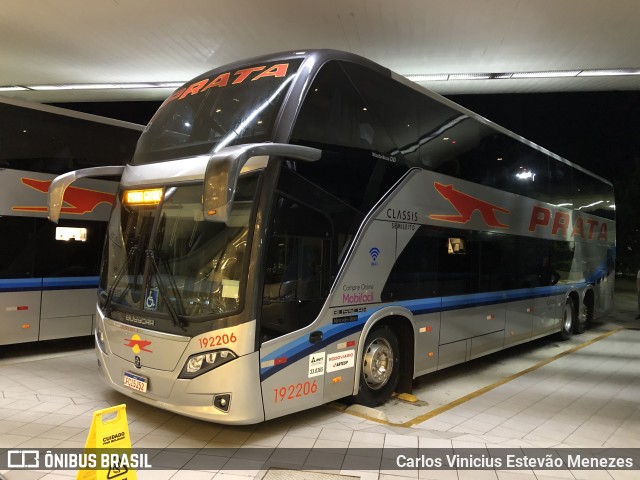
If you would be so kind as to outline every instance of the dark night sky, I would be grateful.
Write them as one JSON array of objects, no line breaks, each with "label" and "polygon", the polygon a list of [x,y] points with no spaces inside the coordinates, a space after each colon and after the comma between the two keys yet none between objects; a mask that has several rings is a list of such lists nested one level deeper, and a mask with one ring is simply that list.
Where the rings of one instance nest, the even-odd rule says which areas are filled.
[{"label": "dark night sky", "polygon": [[[617,271],[630,274],[640,268],[640,196],[637,192],[640,182],[640,91],[625,92],[598,92],[464,95],[449,96],[452,100],[575,163],[584,167],[613,182],[616,189],[618,261]],[[113,102],[109,103],[77,103],[57,104],[62,107],[142,124],[146,124],[161,102]]]},{"label": "dark night sky", "polygon": [[640,111],[640,91],[625,92],[610,92],[468,95],[449,97],[454,101],[515,132],[569,160],[588,169],[612,182],[616,191],[617,234],[617,272],[633,274],[640,268],[640,196],[637,189],[640,185],[640,123],[637,118]]}]

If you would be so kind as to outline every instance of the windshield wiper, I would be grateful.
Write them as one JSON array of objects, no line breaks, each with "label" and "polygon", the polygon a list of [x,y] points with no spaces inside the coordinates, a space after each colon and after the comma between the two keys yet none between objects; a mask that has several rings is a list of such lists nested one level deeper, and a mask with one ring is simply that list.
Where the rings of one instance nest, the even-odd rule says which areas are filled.
[{"label": "windshield wiper", "polygon": [[[146,250],[146,255],[149,260],[156,278],[160,292],[166,300],[166,304],[173,322],[175,326],[184,329],[184,324],[174,306],[168,294],[161,277],[161,273],[157,264],[154,251],[150,249]],[[182,305],[180,295],[176,284],[173,281],[172,285],[172,289],[176,297],[176,302],[178,305]],[[173,277],[170,272],[167,272],[170,278],[170,284],[173,279]]]},{"label": "windshield wiper", "polygon": [[[125,271],[134,255],[138,250],[138,245],[133,245],[130,250],[125,261],[119,270],[113,283],[108,293],[107,297],[105,301],[105,305],[104,309],[107,316],[111,316],[111,303],[117,286],[124,275]],[[121,296],[121,299],[126,292],[126,288]]]}]

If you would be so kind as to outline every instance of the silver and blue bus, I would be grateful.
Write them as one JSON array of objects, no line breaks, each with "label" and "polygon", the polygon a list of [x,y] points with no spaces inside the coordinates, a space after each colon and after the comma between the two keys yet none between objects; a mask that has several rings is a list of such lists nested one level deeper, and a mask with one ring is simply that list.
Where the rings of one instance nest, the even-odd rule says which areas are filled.
[{"label": "silver and blue bus", "polygon": [[[409,392],[414,378],[553,333],[564,339],[583,332],[594,318],[612,309],[615,247],[615,205],[611,183],[362,57],[338,51],[320,50],[263,56],[224,66],[199,76],[174,92],[162,105],[143,132],[131,163],[117,168],[122,180],[108,226],[99,284],[95,338],[100,372],[113,389],[145,403],[204,420],[232,424],[256,423],[347,397],[367,406],[380,405],[395,392]],[[50,216],[56,221],[63,191],[77,178],[101,174],[94,168],[57,177],[50,190]]]},{"label": "silver and blue bus", "polygon": [[112,181],[85,179],[67,191],[61,219],[57,226],[47,220],[47,192],[52,180],[59,174],[72,170],[99,165],[124,164],[132,157],[136,143],[144,127],[133,124],[50,106],[0,97],[0,243],[0,345],[7,345],[80,336],[92,336],[95,313],[95,294],[107,222],[115,197],[117,183]]}]

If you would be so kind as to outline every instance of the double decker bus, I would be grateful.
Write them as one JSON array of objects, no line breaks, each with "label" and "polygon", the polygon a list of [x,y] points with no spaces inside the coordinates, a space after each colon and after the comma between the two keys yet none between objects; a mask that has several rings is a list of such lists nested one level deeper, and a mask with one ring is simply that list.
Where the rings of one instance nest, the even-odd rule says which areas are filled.
[{"label": "double decker bus", "polygon": [[[189,416],[222,423],[256,423],[346,397],[368,406],[380,405],[396,391],[409,392],[413,378],[554,333],[565,339],[586,329],[592,319],[612,308],[615,233],[613,189],[609,182],[362,57],[338,51],[322,50],[264,56],[220,67],[188,82],[163,103],[142,135],[131,163],[121,168],[120,188],[108,227],[99,288],[96,348],[101,373],[113,388],[142,402]],[[63,191],[76,178],[95,173],[79,171],[56,179],[50,191],[50,211],[55,222]]]},{"label": "double decker bus", "polygon": [[92,335],[95,315],[95,295],[107,221],[115,198],[117,182],[84,179],[67,192],[60,222],[57,226],[47,220],[47,192],[53,178],[62,173],[80,168],[126,163],[132,156],[143,126],[15,99],[0,98],[0,250],[0,345]]}]

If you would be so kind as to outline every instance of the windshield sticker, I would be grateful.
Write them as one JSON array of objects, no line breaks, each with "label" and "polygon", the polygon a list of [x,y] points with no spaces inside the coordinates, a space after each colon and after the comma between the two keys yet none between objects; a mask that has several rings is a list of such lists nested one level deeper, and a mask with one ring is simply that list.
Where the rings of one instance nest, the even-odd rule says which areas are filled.
[{"label": "windshield sticker", "polygon": [[145,301],[144,309],[150,311],[157,311],[158,294],[159,292],[157,287],[153,287],[148,290]]},{"label": "windshield sticker", "polygon": [[328,373],[344,369],[350,368],[355,366],[355,350],[347,350],[347,351],[331,354],[327,356],[327,367],[326,369]]},{"label": "windshield sticker", "polygon": [[324,374],[325,362],[325,352],[317,352],[310,355],[309,358],[309,363],[308,378],[310,378]]},{"label": "windshield sticker", "polygon": [[239,281],[235,280],[223,279],[222,282],[223,285],[222,290],[222,297],[224,298],[239,299]]},{"label": "windshield sticker", "polygon": [[289,63],[283,63],[274,65],[270,67],[262,66],[251,67],[239,70],[233,73],[229,72],[223,73],[211,80],[207,78],[193,83],[177,90],[168,98],[165,104],[176,99],[182,100],[188,96],[205,92],[209,89],[219,87],[219,88],[226,87],[230,81],[232,85],[240,84],[250,78],[252,82],[267,77],[281,78],[287,75]]}]

